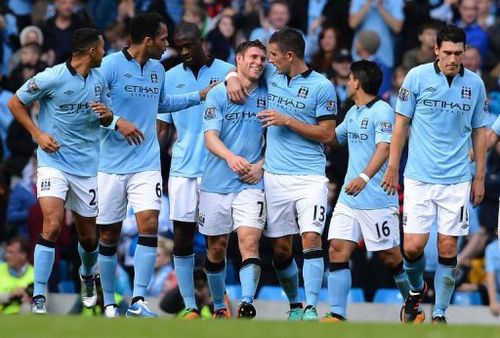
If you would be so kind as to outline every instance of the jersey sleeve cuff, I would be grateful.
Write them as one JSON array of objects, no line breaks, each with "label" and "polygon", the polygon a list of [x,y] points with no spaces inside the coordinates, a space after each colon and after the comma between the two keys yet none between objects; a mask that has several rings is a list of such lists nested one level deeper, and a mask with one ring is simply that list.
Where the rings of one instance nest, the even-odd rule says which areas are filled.
[{"label": "jersey sleeve cuff", "polygon": [[316,117],[316,120],[319,121],[329,120],[333,120],[335,119],[335,115],[331,114],[327,115],[324,115]]}]

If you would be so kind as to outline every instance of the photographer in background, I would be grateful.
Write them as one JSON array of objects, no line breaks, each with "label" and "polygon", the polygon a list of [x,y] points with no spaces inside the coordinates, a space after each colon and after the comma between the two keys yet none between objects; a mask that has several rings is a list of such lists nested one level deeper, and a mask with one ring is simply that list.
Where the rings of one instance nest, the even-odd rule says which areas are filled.
[{"label": "photographer in background", "polygon": [[15,237],[8,241],[5,253],[5,262],[0,264],[0,314],[10,314],[29,313],[30,310],[34,279],[34,272],[33,267],[28,260],[28,256],[30,249],[30,243],[26,240],[20,237]]}]

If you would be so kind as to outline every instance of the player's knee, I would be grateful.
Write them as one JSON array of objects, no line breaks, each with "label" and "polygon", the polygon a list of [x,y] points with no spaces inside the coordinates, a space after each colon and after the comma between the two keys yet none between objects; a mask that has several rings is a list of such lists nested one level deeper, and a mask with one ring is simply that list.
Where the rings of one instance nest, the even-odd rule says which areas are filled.
[{"label": "player's knee", "polygon": [[120,233],[120,228],[116,229],[115,227],[109,226],[101,226],[100,228],[99,235],[99,239],[102,243],[110,245],[117,243],[119,241]]},{"label": "player's knee", "polygon": [[330,262],[341,262],[348,261],[350,257],[350,254],[334,241],[332,240],[330,243],[328,251],[329,258]]},{"label": "player's knee", "polygon": [[158,220],[156,216],[152,215],[141,219],[141,223],[138,223],[138,229],[140,233],[151,234],[157,234],[158,230]]},{"label": "player's knee", "polygon": [[226,255],[227,243],[227,238],[221,237],[214,240],[210,240],[208,250],[208,254],[211,258],[211,261],[215,262],[219,262],[224,260]]},{"label": "player's knee", "polygon": [[416,258],[422,255],[424,251],[425,245],[417,242],[413,242],[407,243],[405,241],[404,246],[404,255],[411,260]]},{"label": "player's knee", "polygon": [[242,256],[253,256],[258,255],[259,241],[253,238],[246,238],[248,239],[244,239],[239,242],[239,246],[240,252]]},{"label": "player's knee", "polygon": [[59,224],[55,223],[49,224],[49,226],[45,226],[48,224],[44,223],[44,226],[42,232],[42,237],[47,240],[53,242],[57,242],[60,236],[61,232],[61,227]]},{"label": "player's knee", "polygon": [[292,249],[290,246],[280,245],[281,246],[277,246],[273,247],[273,261],[279,263],[285,262],[289,260],[292,256]]},{"label": "player's knee", "polygon": [[313,232],[306,232],[302,234],[302,245],[304,249],[314,248],[321,247],[322,245],[321,237],[319,233]]},{"label": "player's knee", "polygon": [[88,233],[84,235],[80,235],[78,240],[82,246],[86,251],[91,252],[95,251],[97,247],[97,238],[95,234],[93,235],[89,233]]}]

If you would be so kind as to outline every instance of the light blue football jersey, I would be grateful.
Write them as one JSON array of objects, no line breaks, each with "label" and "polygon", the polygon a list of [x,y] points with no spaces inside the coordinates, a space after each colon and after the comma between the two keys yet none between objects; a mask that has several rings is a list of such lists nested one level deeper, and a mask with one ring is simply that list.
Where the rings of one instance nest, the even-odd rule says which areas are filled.
[{"label": "light blue football jersey", "polygon": [[[268,91],[268,107],[302,122],[313,125],[322,120],[333,119],[337,112],[336,94],[333,84],[322,75],[314,71],[309,70],[292,78],[278,72],[275,66],[268,64],[265,69],[265,75]],[[305,138],[284,126],[269,126],[267,133],[266,156],[264,169],[272,174],[293,175],[325,175],[325,168],[326,162],[323,145]]]},{"label": "light blue football jersey", "polygon": [[496,119],[492,126],[491,127],[491,128],[495,133],[496,134],[499,136],[500,136],[500,114]]},{"label": "light blue football jersey", "polygon": [[385,102],[377,98],[361,107],[354,106],[348,111],[344,120],[336,129],[336,136],[339,143],[348,145],[349,155],[348,168],[344,183],[339,198],[339,202],[356,209],[378,209],[398,206],[398,200],[396,195],[389,195],[382,190],[381,183],[387,168],[387,163],[384,163],[380,170],[370,179],[364,189],[356,196],[352,196],[345,193],[345,187],[349,182],[363,172],[373,155],[377,145],[382,142],[387,143],[391,143],[392,130],[394,122],[394,110]]},{"label": "light blue football jersey", "polygon": [[[235,154],[244,158],[250,163],[256,163],[263,157],[264,133],[261,122],[256,116],[261,111],[266,109],[267,93],[265,86],[259,86],[252,91],[242,105],[232,103],[227,97],[226,85],[222,82],[212,89],[207,96],[206,107],[204,114],[204,131],[213,130],[218,131],[220,140]],[[262,178],[258,183],[253,185],[242,182],[237,174],[230,169],[226,161],[209,152],[202,178],[200,190],[219,193],[230,193],[237,192],[247,189],[263,189]]]},{"label": "light blue football jersey", "polygon": [[446,77],[439,69],[436,63],[428,63],[414,68],[408,73],[399,92],[396,108],[396,112],[411,118],[408,158],[404,175],[408,178],[425,183],[444,184],[455,184],[467,181],[472,178],[468,160],[469,142],[473,129],[487,126],[487,106],[485,86],[479,76],[462,67],[460,72],[449,85]]},{"label": "light blue football jersey", "polygon": [[[172,176],[193,178],[202,176],[204,166],[207,155],[207,151],[204,144],[203,121],[203,116],[206,106],[205,102],[202,104],[170,114],[159,115],[158,119],[174,125],[177,131],[177,139],[173,147],[170,174]],[[210,58],[208,63],[202,66],[196,77],[189,67],[187,67],[182,63],[166,72],[165,86],[170,94],[181,94],[205,89],[208,85],[216,82],[223,81],[228,72],[232,70],[235,66],[214,58]]]},{"label": "light blue football jersey", "polygon": [[39,148],[37,149],[38,166],[55,168],[69,174],[85,177],[92,177],[97,175],[100,141],[100,123],[97,115],[89,106],[89,102],[101,102],[110,107],[110,100],[106,92],[106,80],[96,69],[92,69],[85,78],[76,72],[69,62],[48,68],[27,81],[16,93],[22,104],[29,104],[38,100],[40,104],[40,112],[38,116],[38,126],[44,132],[54,136],[60,146],[59,151],[52,153],[48,153]]},{"label": "light blue football jersey", "polygon": [[121,51],[110,55],[104,58],[100,70],[107,80],[112,101],[112,106],[115,114],[133,123],[141,130],[145,137],[144,141],[139,145],[129,145],[123,135],[117,131],[102,128],[101,135],[102,141],[99,171],[114,174],[128,174],[146,171],[153,171],[160,170],[159,144],[157,139],[156,120],[157,114],[180,109],[200,103],[199,92],[194,92],[181,96],[166,95],[164,84],[165,73],[162,65],[156,60],[150,59],[142,66],[125,50]]}]

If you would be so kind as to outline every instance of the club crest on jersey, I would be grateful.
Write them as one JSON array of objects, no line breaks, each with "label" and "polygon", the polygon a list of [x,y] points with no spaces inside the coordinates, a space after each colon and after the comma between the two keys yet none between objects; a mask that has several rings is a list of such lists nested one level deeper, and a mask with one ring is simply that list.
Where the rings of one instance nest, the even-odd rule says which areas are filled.
[{"label": "club crest on jersey", "polygon": [[470,87],[463,86],[461,92],[461,98],[465,99],[469,99],[470,100],[472,95]]},{"label": "club crest on jersey", "polygon": [[336,102],[333,100],[328,100],[326,106],[327,111],[331,112],[335,112],[336,110]]},{"label": "club crest on jersey", "polygon": [[39,91],[39,88],[34,78],[31,78],[28,83],[27,85],[27,89],[28,93],[33,94],[34,94]]},{"label": "club crest on jersey", "polygon": [[307,98],[308,92],[309,92],[309,88],[304,86],[300,87],[298,91],[297,96],[301,98]]},{"label": "club crest on jersey", "polygon": [[152,84],[153,83],[158,83],[158,76],[156,72],[154,71],[153,70],[150,74]]},{"label": "club crest on jersey", "polygon": [[216,77],[212,77],[210,80],[209,85],[213,85],[212,84],[220,82],[220,78]]},{"label": "club crest on jersey", "polygon": [[207,107],[204,113],[204,119],[206,120],[210,120],[215,118],[216,116],[216,108],[214,107]]},{"label": "club crest on jersey", "polygon": [[361,124],[360,128],[363,129],[367,129],[369,120],[368,118],[363,118],[361,122]]},{"label": "club crest on jersey", "polygon": [[102,88],[100,84],[95,84],[94,87],[94,91],[96,98],[99,98],[101,96],[102,92]]},{"label": "club crest on jersey", "polygon": [[410,93],[406,88],[402,87],[401,87],[398,94],[398,97],[400,101],[408,101],[408,100]]},{"label": "club crest on jersey", "polygon": [[388,121],[383,121],[385,122],[381,122],[381,131],[385,133],[391,133],[392,131],[392,123]]},{"label": "club crest on jersey", "polygon": [[266,106],[266,102],[265,98],[261,97],[258,97],[257,100],[257,107],[260,108],[265,108]]}]

